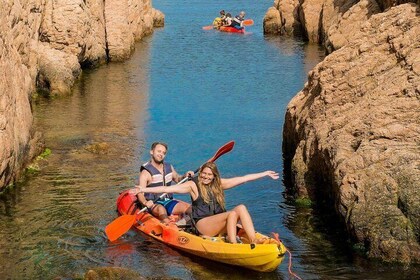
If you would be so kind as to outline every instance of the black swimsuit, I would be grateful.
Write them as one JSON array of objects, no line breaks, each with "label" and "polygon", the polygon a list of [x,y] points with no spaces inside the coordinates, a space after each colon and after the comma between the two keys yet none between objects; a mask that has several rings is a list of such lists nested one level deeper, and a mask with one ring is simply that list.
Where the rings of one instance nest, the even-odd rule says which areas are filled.
[{"label": "black swimsuit", "polygon": [[226,211],[222,208],[213,195],[213,193],[209,193],[210,197],[210,202],[206,203],[203,199],[201,195],[200,189],[198,187],[198,178],[194,178],[193,181],[196,184],[199,194],[196,200],[192,200],[192,217],[195,223],[196,223],[201,219],[221,213],[225,212]]}]

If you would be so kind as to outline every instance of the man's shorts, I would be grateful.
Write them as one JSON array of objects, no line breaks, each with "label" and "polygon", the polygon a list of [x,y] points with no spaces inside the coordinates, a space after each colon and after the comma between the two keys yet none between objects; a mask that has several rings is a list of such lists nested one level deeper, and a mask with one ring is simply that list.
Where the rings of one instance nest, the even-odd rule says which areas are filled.
[{"label": "man's shorts", "polygon": [[175,206],[178,202],[178,200],[166,198],[159,200],[155,203],[164,206],[167,212],[168,216],[171,215],[173,210]]}]

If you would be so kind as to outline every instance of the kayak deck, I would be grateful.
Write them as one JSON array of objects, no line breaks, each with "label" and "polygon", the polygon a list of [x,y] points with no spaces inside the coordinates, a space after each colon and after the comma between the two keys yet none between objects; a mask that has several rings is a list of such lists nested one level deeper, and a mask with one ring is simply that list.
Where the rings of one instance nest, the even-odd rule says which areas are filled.
[{"label": "kayak deck", "polygon": [[[213,237],[200,236],[193,234],[174,224],[167,226],[146,211],[136,215],[136,220],[134,227],[157,240],[164,243],[173,248],[198,256],[215,261],[248,268],[256,271],[267,272],[275,270],[282,261],[286,250],[285,246],[277,240],[261,234],[257,232],[257,238],[265,238],[264,244],[250,244],[245,233],[242,229],[238,231],[238,236],[242,242],[234,244],[228,243],[223,236]],[[117,203],[117,207],[120,214],[134,214],[133,211],[136,212],[133,201],[134,197],[127,192],[123,192],[120,196]],[[174,215],[170,217],[175,221],[180,218]]]}]

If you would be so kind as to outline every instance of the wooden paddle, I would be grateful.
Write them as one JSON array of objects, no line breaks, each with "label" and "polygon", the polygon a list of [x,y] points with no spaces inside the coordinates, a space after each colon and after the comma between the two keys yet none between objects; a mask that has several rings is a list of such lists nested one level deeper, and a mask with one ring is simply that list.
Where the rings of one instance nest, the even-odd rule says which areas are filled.
[{"label": "wooden paddle", "polygon": [[[114,241],[127,232],[136,221],[136,216],[141,213],[147,210],[147,207],[144,207],[135,214],[133,215],[122,215],[116,219],[106,226],[105,231],[107,237],[110,241]],[[234,145],[234,141],[230,141],[224,145],[216,152],[214,156],[206,162],[213,162],[217,159],[224,154],[229,152],[233,149]],[[181,184],[185,182],[188,178],[187,176],[177,184]],[[164,193],[157,199],[154,202],[164,197],[167,193]],[[199,167],[198,169],[193,173],[197,173],[199,171]]]},{"label": "wooden paddle", "polygon": [[[243,21],[243,25],[246,26],[250,26],[254,24],[254,21],[251,19],[246,19]],[[208,25],[210,26],[205,26],[201,28],[204,30],[210,30],[214,29],[214,26],[212,25]]]}]

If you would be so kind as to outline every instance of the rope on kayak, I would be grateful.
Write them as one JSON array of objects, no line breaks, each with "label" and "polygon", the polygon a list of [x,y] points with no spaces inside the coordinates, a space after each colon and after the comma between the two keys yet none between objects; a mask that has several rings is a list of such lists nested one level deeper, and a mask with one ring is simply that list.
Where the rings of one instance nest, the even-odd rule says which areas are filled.
[{"label": "rope on kayak", "polygon": [[[290,251],[286,248],[287,253],[288,251],[289,257],[289,263],[288,268],[289,274],[296,278],[300,280],[302,280],[298,275],[291,271],[292,263],[292,255]],[[277,233],[272,232],[272,234],[274,238],[277,242],[282,243],[279,237],[279,234]]]}]

